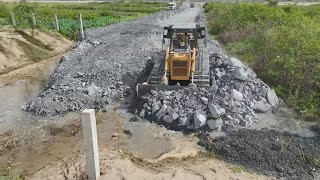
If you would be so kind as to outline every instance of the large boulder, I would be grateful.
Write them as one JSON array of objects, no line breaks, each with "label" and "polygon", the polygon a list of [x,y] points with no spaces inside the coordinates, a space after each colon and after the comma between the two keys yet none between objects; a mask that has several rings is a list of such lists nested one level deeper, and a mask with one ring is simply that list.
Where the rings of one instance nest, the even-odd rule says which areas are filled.
[{"label": "large boulder", "polygon": [[219,105],[208,104],[210,105],[208,106],[211,113],[211,117],[215,119],[219,118],[221,115],[225,113],[225,109],[220,107]]},{"label": "large boulder", "polygon": [[204,115],[197,110],[194,112],[194,125],[195,129],[197,129],[203,126],[203,124],[204,126],[206,122],[206,118],[205,115]]},{"label": "large boulder", "polygon": [[248,79],[248,73],[242,68],[236,68],[233,73],[234,78],[239,80],[244,81]]},{"label": "large boulder", "polygon": [[273,90],[269,90],[267,93],[267,97],[266,95],[267,100],[271,105],[271,106],[275,107],[279,104],[279,100],[276,94],[274,89],[271,89]]}]

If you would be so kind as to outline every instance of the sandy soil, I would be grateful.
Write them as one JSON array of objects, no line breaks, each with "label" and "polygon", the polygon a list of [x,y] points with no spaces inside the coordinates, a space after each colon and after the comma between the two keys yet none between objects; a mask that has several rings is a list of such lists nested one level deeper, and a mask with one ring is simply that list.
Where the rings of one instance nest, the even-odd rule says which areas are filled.
[{"label": "sandy soil", "polygon": [[[26,66],[42,60],[43,59],[30,59],[30,55],[35,56],[34,54],[30,53],[32,48],[34,51],[38,51],[42,54],[38,57],[47,58],[56,56],[60,54],[69,51],[73,43],[73,42],[66,39],[52,32],[45,32],[36,30],[34,36],[31,36],[31,30],[23,30],[23,32],[41,42],[41,44],[46,45],[51,48],[50,50],[40,46],[29,39],[29,40],[24,37],[19,33],[10,28],[5,27],[5,28],[0,29],[0,74],[4,74],[9,72]],[[25,43],[25,46],[22,46],[21,43]]]},{"label": "sandy soil", "polygon": [[[196,145],[197,139],[194,135],[183,135],[180,133],[169,131],[164,128],[154,124],[149,124],[145,122],[132,122],[127,124],[128,115],[115,110],[119,107],[110,107],[107,113],[97,113],[98,128],[98,140],[99,144],[101,179],[182,179],[263,179],[272,179],[267,177],[249,173],[240,167],[228,164],[218,159],[210,157],[208,154],[202,153],[203,149]],[[38,132],[44,132],[45,136],[32,136],[32,138],[22,137],[16,137],[14,132],[7,132],[2,137],[7,136],[16,141],[16,146],[12,145],[12,149],[6,148],[0,154],[0,167],[10,166],[12,170],[21,171],[26,179],[52,179],[56,180],[63,179],[85,179],[84,166],[85,162],[84,149],[81,130],[78,113],[66,115],[63,122],[47,124],[36,128]],[[130,135],[124,133],[124,129],[131,131]],[[144,132],[144,138],[138,138],[142,134],[139,132]],[[159,145],[157,146],[150,144],[152,142]],[[136,144],[136,147],[132,147],[132,143]],[[151,128],[153,131],[146,131]]]}]

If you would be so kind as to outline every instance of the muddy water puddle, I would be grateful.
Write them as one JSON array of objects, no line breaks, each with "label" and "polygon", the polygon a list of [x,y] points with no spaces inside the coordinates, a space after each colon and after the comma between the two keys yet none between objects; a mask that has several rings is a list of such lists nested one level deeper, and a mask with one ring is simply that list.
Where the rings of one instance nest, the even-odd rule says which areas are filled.
[{"label": "muddy water puddle", "polygon": [[41,85],[40,81],[22,80],[18,80],[15,84],[2,87],[0,87],[0,132],[7,130],[9,128],[15,124],[21,121],[26,120],[28,120],[32,117],[22,109],[25,103],[31,98],[40,90],[41,86]]},{"label": "muddy water puddle", "polygon": [[257,114],[259,119],[258,123],[253,123],[251,126],[252,129],[257,129],[266,128],[278,130],[283,131],[287,131],[293,133],[295,133],[301,136],[308,137],[313,137],[319,135],[316,133],[309,129],[312,126],[316,124],[313,122],[308,122],[303,120],[299,118],[298,114],[292,109],[289,108],[285,106],[281,106],[279,107],[273,111],[271,111],[264,113]]}]

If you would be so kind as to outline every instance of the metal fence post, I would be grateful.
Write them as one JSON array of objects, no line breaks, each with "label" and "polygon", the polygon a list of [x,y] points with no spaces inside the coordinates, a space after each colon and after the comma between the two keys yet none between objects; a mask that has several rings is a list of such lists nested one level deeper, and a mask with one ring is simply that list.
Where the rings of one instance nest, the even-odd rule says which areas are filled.
[{"label": "metal fence post", "polygon": [[87,175],[89,180],[97,180],[100,176],[99,159],[98,148],[97,135],[96,122],[95,113],[94,109],[86,109],[81,113],[82,119],[82,126],[85,144],[86,156],[86,167]]},{"label": "metal fence post", "polygon": [[57,31],[61,30],[59,29],[59,25],[57,15],[55,12],[54,17],[54,23],[56,31]]},{"label": "metal fence post", "polygon": [[80,30],[81,40],[84,40],[84,34],[83,25],[82,16],[80,12],[79,14],[79,18]]}]

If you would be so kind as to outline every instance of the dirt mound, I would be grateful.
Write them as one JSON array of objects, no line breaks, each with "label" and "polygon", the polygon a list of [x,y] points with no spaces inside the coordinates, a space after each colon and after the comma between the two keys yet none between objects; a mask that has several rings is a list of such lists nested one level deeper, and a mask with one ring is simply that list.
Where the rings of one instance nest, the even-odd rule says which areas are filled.
[{"label": "dirt mound", "polygon": [[41,61],[42,60],[62,53],[70,49],[72,42],[55,33],[47,31],[42,31],[36,30],[33,36],[30,30],[15,30],[11,28],[0,29],[0,74],[4,74],[16,69],[20,68],[32,63]]},{"label": "dirt mound", "polygon": [[210,151],[217,153],[224,160],[241,165],[251,170],[257,171],[269,176],[286,177],[290,179],[315,179],[319,178],[320,168],[320,137],[309,138],[301,137],[295,134],[284,133],[272,130],[252,130],[242,129],[242,130],[230,132],[224,137],[220,137],[213,140],[204,136],[201,139],[200,144],[206,147]]}]

